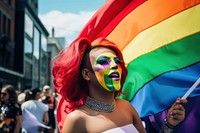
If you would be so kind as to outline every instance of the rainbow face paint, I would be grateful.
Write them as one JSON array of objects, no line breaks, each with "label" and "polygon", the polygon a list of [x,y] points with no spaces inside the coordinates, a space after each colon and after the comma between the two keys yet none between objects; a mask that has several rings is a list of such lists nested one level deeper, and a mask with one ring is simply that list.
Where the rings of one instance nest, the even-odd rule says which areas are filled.
[{"label": "rainbow face paint", "polygon": [[98,81],[101,85],[104,88],[109,91],[119,91],[121,87],[121,82],[120,84],[121,78],[122,69],[120,65],[121,61],[116,55],[114,52],[106,52],[101,54],[97,57],[93,66],[93,69],[95,73],[95,75]]}]

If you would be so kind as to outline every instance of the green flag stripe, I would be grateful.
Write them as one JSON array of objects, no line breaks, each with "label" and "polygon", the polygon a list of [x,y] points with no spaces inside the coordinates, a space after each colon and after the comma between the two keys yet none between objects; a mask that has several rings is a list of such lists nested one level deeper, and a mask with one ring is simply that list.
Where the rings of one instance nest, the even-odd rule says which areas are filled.
[{"label": "green flag stripe", "polygon": [[128,74],[126,80],[126,81],[123,87],[123,91],[128,93],[119,97],[129,100],[131,100],[133,97],[142,86],[154,78],[166,72],[183,68],[200,61],[200,32],[197,33],[177,41],[164,46],[152,52],[141,56],[129,63],[127,67],[128,69]]}]

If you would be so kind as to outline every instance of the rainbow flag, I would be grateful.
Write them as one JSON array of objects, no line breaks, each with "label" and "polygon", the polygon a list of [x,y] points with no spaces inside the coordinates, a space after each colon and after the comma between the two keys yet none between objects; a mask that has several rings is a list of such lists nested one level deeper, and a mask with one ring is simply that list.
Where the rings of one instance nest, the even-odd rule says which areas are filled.
[{"label": "rainbow flag", "polygon": [[[123,87],[123,91],[127,93],[119,97],[130,101],[140,115],[141,119],[145,121],[147,130],[149,132],[158,132],[162,125],[168,109],[173,104],[177,97],[182,97],[200,76],[200,0],[108,0],[94,15],[85,26],[79,36],[79,37],[86,36],[93,40],[99,37],[104,37],[116,43],[122,52],[128,69],[128,73],[126,81]],[[185,120],[176,127],[175,132],[186,133],[190,132],[195,133],[199,132],[200,128],[200,86],[197,86],[188,99],[188,103],[185,105],[186,113]]]}]

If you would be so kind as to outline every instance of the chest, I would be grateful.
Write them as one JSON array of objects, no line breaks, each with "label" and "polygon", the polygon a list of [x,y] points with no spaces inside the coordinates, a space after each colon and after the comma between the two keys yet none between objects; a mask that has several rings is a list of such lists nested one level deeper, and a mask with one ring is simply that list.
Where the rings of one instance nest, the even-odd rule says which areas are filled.
[{"label": "chest", "polygon": [[101,132],[106,131],[106,130],[114,128],[119,127],[132,123],[132,119],[133,119],[131,115],[128,111],[118,111],[116,112],[107,114],[103,114],[98,116],[86,116],[88,117],[86,123],[86,129],[88,133]]}]

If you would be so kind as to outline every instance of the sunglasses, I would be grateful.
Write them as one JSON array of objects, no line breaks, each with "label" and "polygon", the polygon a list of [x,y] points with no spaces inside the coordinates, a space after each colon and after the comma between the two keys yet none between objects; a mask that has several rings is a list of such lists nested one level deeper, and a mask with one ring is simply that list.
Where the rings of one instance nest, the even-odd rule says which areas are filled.
[{"label": "sunglasses", "polygon": [[8,93],[1,92],[1,95],[6,96],[7,94]]}]

